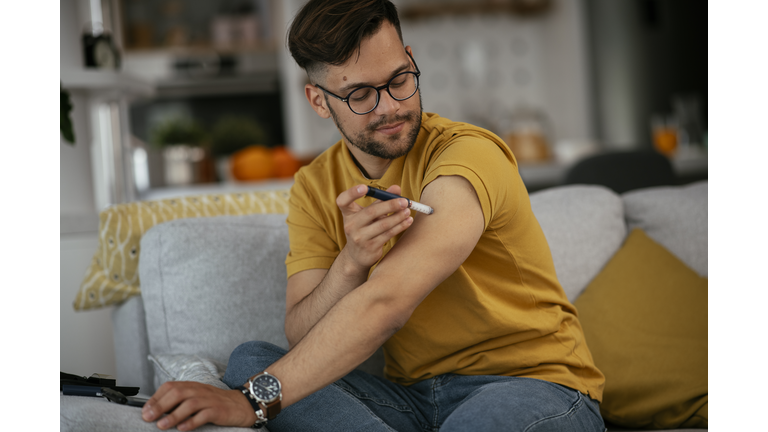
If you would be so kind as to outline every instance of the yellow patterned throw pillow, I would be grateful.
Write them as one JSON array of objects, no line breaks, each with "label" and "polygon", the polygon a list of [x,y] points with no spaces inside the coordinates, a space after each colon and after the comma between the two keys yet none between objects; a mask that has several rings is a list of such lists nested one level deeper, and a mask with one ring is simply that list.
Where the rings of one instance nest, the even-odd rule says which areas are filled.
[{"label": "yellow patterned throw pillow", "polygon": [[288,213],[289,190],[249,192],[193,196],[153,201],[135,202],[111,206],[100,213],[99,243],[74,302],[74,310],[84,310],[98,308],[116,304],[140,293],[138,270],[141,237],[150,228],[160,223],[176,219],[186,218],[265,213]]}]

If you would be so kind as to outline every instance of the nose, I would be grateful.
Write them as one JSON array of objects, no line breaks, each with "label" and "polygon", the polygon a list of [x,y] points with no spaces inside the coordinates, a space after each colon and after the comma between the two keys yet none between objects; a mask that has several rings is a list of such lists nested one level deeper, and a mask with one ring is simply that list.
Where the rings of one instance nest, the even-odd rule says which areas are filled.
[{"label": "nose", "polygon": [[400,105],[400,101],[395,100],[389,93],[386,89],[380,89],[379,92],[379,101],[377,106],[373,112],[378,115],[384,115],[388,114],[395,113],[399,110]]}]

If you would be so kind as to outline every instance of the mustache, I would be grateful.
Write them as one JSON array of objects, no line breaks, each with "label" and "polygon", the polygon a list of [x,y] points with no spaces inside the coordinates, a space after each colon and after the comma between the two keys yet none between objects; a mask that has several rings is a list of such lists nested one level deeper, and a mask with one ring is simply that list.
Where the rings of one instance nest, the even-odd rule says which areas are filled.
[{"label": "mustache", "polygon": [[379,119],[370,124],[366,128],[367,130],[372,132],[381,127],[388,124],[395,123],[403,121],[415,121],[417,118],[417,113],[413,112],[406,112],[408,113],[388,117],[386,116]]}]

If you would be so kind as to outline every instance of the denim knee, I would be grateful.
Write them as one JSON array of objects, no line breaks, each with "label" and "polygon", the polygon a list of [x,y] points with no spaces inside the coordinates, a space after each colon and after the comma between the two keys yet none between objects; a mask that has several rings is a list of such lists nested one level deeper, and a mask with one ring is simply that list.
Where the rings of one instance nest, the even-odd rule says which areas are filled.
[{"label": "denim knee", "polygon": [[280,347],[271,343],[262,341],[250,341],[241,344],[232,351],[229,362],[232,362],[233,358],[250,357],[258,357],[256,358],[277,356],[277,358],[282,357],[287,351]]},{"label": "denim knee", "polygon": [[264,370],[284,355],[288,351],[271,343],[260,341],[250,341],[240,345],[234,350],[230,356],[225,374],[221,380],[231,388],[239,387],[244,383],[253,375]]}]

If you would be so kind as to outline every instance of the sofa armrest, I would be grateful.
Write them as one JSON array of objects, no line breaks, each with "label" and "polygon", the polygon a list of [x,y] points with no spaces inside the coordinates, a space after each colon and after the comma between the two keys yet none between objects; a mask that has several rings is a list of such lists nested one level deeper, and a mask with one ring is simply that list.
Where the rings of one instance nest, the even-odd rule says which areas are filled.
[{"label": "sofa armrest", "polygon": [[141,297],[133,297],[116,306],[112,312],[114,345],[117,379],[121,386],[139,387],[142,395],[152,395],[155,389],[153,384],[154,374],[153,369],[148,359],[149,349],[144,307]]}]

